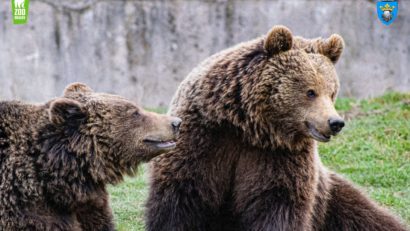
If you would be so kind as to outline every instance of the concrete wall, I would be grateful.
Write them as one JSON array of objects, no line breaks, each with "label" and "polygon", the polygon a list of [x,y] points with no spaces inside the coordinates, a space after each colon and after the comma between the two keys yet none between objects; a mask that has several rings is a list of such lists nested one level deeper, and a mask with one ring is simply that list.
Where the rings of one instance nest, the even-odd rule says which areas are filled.
[{"label": "concrete wall", "polygon": [[304,0],[212,0],[207,1],[193,0],[76,0],[59,1],[53,0],[30,0],[29,21],[28,25],[13,25],[11,17],[11,0],[0,1],[0,99],[19,99],[38,102],[60,95],[65,85],[75,81],[85,82],[98,91],[114,92],[133,99],[147,107],[167,106],[180,81],[202,60],[212,54],[239,42],[251,39],[265,33],[275,24],[283,24],[291,28],[294,34],[306,37],[326,37],[333,33],[340,33],[346,41],[346,51],[337,67],[341,80],[343,96],[366,97],[379,95],[388,90],[410,91],[410,1],[399,1],[399,18],[390,26],[383,25],[377,18],[375,1],[355,0],[314,1]]}]

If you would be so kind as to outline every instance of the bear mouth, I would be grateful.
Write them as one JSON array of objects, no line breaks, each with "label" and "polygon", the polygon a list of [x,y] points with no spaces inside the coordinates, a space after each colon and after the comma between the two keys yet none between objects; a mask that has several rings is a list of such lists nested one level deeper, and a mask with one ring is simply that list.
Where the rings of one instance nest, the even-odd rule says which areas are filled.
[{"label": "bear mouth", "polygon": [[155,148],[155,149],[164,150],[175,148],[176,144],[175,140],[163,140],[159,139],[147,138],[148,139],[144,139],[143,142],[148,145]]},{"label": "bear mouth", "polygon": [[309,133],[312,138],[318,141],[322,142],[326,142],[330,141],[331,136],[329,135],[325,135],[319,132],[311,123],[307,122],[306,121],[306,125],[308,128]]}]

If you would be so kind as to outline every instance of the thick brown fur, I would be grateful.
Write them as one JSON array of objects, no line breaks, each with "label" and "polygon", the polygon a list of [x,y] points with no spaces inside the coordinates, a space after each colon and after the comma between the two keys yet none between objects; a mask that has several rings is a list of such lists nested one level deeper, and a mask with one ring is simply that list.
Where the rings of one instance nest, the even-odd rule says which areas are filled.
[{"label": "thick brown fur", "polygon": [[113,220],[106,185],[119,183],[125,174],[132,174],[139,163],[146,161],[165,151],[144,143],[143,139],[149,136],[164,140],[174,139],[176,130],[170,124],[180,119],[146,112],[130,101],[118,96],[94,92],[84,84],[76,83],[67,87],[63,96],[52,100],[46,104],[36,105],[13,101],[0,102],[0,230],[14,231],[19,230],[64,230],[68,231],[91,230],[114,230]]},{"label": "thick brown fur", "polygon": [[236,46],[211,56],[191,72],[181,84],[172,102],[170,114],[184,119],[176,149],[153,160],[150,196],[147,203],[146,226],[149,231],[173,230],[177,231],[190,230],[200,231],[219,230],[390,230],[406,230],[399,220],[370,200],[351,184],[336,174],[328,171],[321,163],[314,138],[324,140],[337,133],[329,129],[329,118],[339,118],[334,106],[339,84],[334,65],[343,50],[343,39],[336,34],[326,40],[318,39],[310,40],[294,37],[286,27],[276,26],[265,36]]}]

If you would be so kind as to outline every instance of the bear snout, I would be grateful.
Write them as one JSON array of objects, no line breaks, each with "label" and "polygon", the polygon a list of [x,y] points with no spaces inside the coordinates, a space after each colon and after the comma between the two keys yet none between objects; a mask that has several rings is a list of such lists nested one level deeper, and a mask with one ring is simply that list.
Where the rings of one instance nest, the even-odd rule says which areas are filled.
[{"label": "bear snout", "polygon": [[345,125],[345,123],[343,119],[339,118],[330,118],[328,121],[329,126],[331,131],[332,131],[334,135],[335,134],[339,133]]},{"label": "bear snout", "polygon": [[171,123],[172,129],[174,134],[177,135],[179,134],[179,129],[182,122],[182,120],[181,119],[177,117],[173,117]]}]

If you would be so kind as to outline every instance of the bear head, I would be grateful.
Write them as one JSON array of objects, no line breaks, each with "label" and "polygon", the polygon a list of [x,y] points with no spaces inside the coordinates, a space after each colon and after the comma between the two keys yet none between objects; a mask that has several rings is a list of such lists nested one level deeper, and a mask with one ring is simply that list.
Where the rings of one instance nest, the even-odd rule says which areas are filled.
[{"label": "bear head", "polygon": [[[233,126],[241,131],[243,139],[252,145],[260,148],[285,147],[291,149],[299,149],[304,147],[314,139],[323,142],[329,141],[332,135],[336,135],[345,124],[336,111],[334,105],[339,87],[338,77],[334,66],[343,51],[344,43],[342,38],[338,35],[333,35],[326,39],[315,39],[309,40],[298,37],[294,37],[289,29],[283,26],[274,26],[267,35],[238,45],[212,56],[206,61],[204,66],[193,72],[194,77],[198,71],[203,78],[192,78],[192,87],[188,80],[183,87],[185,92],[189,92],[190,96],[184,101],[182,97],[176,97],[175,105],[181,104],[181,108],[196,109],[204,116],[208,122],[224,123]],[[172,112],[183,117],[184,120],[188,119],[182,110],[173,108]]]},{"label": "bear head", "polygon": [[[175,141],[181,119],[146,111],[132,102],[122,97],[115,95],[95,92],[85,84],[75,83],[68,86],[64,92],[64,96],[49,102],[49,118],[53,127],[53,133],[47,137],[43,137],[49,145],[49,152],[58,152],[62,150],[66,153],[75,153],[77,157],[86,159],[90,166],[91,175],[95,180],[110,183],[115,183],[121,180],[124,173],[132,175],[134,170],[139,163],[147,161],[154,157],[175,147]],[[53,141],[48,137],[54,137]]]},{"label": "bear head", "polygon": [[300,38],[294,38],[290,30],[283,26],[274,26],[264,38],[262,47],[265,59],[263,67],[249,93],[248,108],[251,120],[255,122],[257,127],[266,129],[261,133],[268,132],[276,144],[284,144],[289,147],[294,147],[311,138],[324,142],[329,141],[332,135],[336,135],[344,127],[344,121],[337,113],[334,106],[339,87],[339,82],[334,65],[338,60],[342,52],[344,44],[343,39],[338,35],[332,35],[328,39],[304,40]]}]

